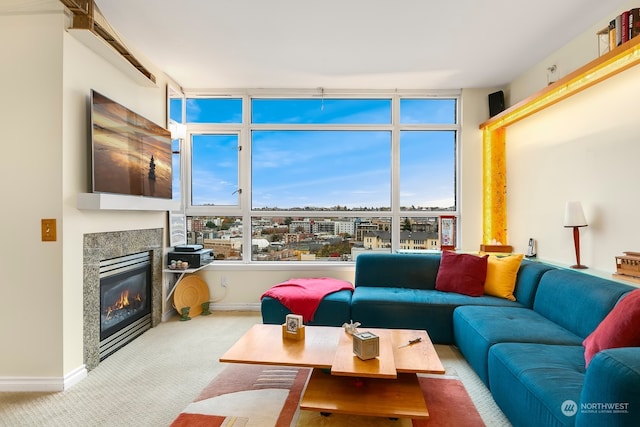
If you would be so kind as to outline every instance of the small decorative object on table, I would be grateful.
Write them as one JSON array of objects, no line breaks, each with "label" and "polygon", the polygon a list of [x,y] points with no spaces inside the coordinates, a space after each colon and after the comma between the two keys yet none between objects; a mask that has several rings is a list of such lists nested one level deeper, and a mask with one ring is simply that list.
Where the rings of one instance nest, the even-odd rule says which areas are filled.
[{"label": "small decorative object on table", "polygon": [[484,253],[488,252],[493,253],[503,253],[505,254],[512,253],[513,249],[512,245],[504,245],[500,242],[494,239],[488,244],[480,244],[480,252]]},{"label": "small decorative object on table", "polygon": [[353,334],[353,352],[362,360],[367,360],[375,358],[379,356],[379,337],[371,332],[362,332]]},{"label": "small decorative object on table", "polygon": [[291,314],[287,314],[285,322],[282,326],[282,331],[283,339],[304,340],[305,336],[305,327],[303,324],[303,319],[301,315]]},{"label": "small decorative object on table", "polygon": [[357,329],[361,324],[360,322],[356,322],[354,323],[352,319],[349,323],[344,323],[342,326],[347,334],[352,335],[358,332]]},{"label": "small decorative object on table", "polygon": [[422,338],[420,337],[416,337],[418,338],[412,339],[401,345],[397,348],[402,348],[410,346],[421,342],[422,340]]},{"label": "small decorative object on table", "polygon": [[177,260],[170,260],[172,261],[168,264],[168,268],[172,270],[176,269],[179,270],[185,270],[189,268],[189,263],[185,261]]},{"label": "small decorative object on table", "polygon": [[528,244],[527,252],[526,252],[525,256],[528,258],[535,258],[537,255],[535,247],[535,240],[532,238],[530,238]]},{"label": "small decorative object on table", "polygon": [[201,303],[202,311],[201,315],[204,316],[209,315],[211,314],[210,307],[210,302],[208,301]]},{"label": "small decorative object on table", "polygon": [[622,256],[616,256],[616,272],[614,277],[624,280],[628,280],[633,282],[640,283],[640,252],[635,252],[625,251]]},{"label": "small decorative object on table", "polygon": [[190,318],[189,315],[190,307],[186,306],[188,307],[182,307],[180,311],[181,311],[181,316],[180,321],[186,321],[191,320],[191,316]]}]

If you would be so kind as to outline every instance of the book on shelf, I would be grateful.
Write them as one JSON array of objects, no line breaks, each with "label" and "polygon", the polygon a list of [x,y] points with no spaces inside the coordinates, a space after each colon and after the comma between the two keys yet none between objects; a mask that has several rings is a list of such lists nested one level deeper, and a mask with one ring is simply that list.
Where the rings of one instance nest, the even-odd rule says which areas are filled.
[{"label": "book on shelf", "polygon": [[615,19],[614,19],[610,21],[609,26],[609,51],[613,50],[616,46],[616,32]]},{"label": "book on shelf", "polygon": [[612,50],[635,37],[640,35],[640,7],[624,11],[609,21],[608,26],[597,32],[599,51],[600,55]]},{"label": "book on shelf", "polygon": [[639,34],[640,34],[640,8],[634,8],[629,11],[629,39],[631,39]]},{"label": "book on shelf", "polygon": [[630,11],[624,11],[621,15],[621,26],[620,28],[621,36],[620,38],[621,44],[624,43],[629,40],[629,19]]}]

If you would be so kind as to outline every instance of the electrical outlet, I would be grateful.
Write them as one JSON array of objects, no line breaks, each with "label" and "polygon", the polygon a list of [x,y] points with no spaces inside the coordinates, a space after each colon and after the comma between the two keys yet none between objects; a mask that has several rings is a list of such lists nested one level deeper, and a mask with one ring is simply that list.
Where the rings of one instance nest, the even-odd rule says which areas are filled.
[{"label": "electrical outlet", "polygon": [[42,241],[56,241],[56,219],[41,219],[41,229]]},{"label": "electrical outlet", "polygon": [[228,286],[228,280],[226,276],[222,276],[221,279],[221,285],[224,289],[225,288]]}]

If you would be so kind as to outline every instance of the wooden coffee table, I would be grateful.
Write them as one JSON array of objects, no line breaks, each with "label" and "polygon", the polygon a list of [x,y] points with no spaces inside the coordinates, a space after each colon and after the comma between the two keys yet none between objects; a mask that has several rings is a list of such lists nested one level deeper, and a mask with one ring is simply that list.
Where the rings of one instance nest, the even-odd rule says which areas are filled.
[{"label": "wooden coffee table", "polygon": [[[358,358],[352,351],[352,337],[339,327],[306,326],[305,339],[300,341],[283,339],[281,325],[256,324],[220,358],[220,362],[306,367],[313,369],[300,404],[300,409],[332,413],[341,413],[381,417],[427,419],[429,414],[416,373],[444,374],[444,368],[426,331],[393,329],[360,328],[360,331],[369,331],[379,336],[380,354],[377,358],[365,361]],[[407,346],[402,346],[415,338],[421,338],[420,342]]]}]

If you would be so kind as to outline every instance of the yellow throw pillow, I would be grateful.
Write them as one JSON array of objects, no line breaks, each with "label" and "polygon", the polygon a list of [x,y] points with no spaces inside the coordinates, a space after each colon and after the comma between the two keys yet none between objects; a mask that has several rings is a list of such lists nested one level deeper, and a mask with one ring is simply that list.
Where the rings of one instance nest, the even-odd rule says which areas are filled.
[{"label": "yellow throw pillow", "polygon": [[516,254],[508,256],[500,257],[494,255],[488,256],[487,273],[484,289],[485,294],[508,299],[512,301],[516,300],[513,294],[515,286],[517,274],[524,254]]}]

